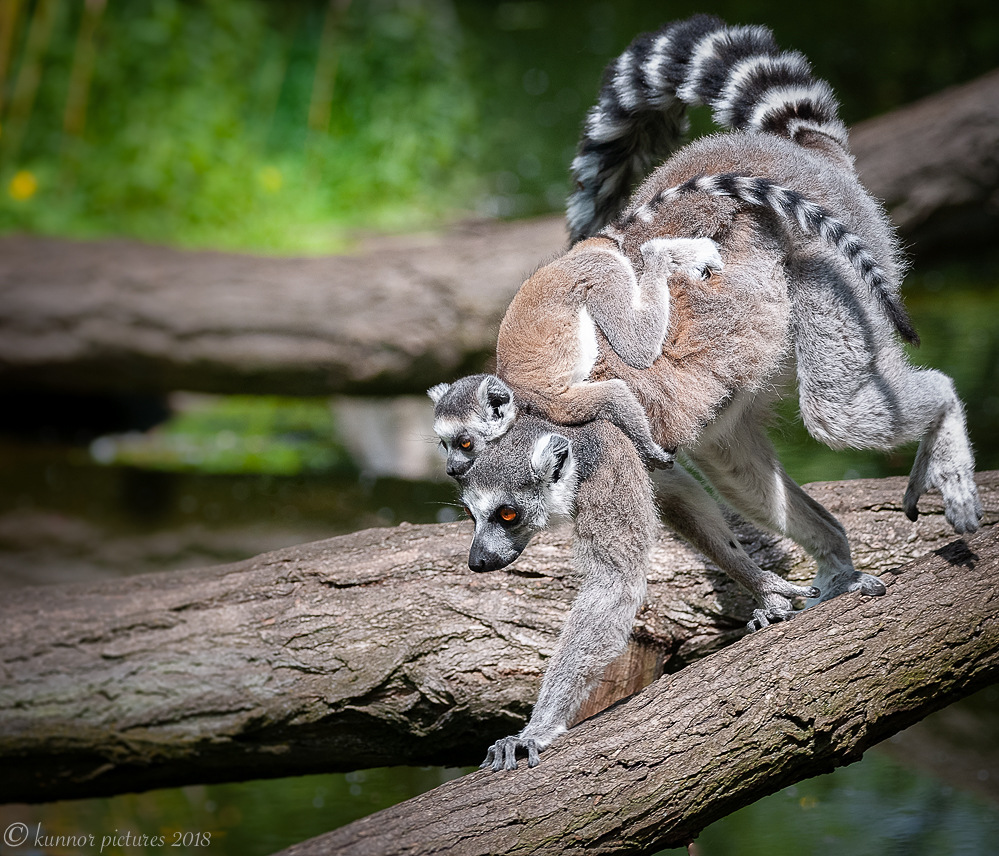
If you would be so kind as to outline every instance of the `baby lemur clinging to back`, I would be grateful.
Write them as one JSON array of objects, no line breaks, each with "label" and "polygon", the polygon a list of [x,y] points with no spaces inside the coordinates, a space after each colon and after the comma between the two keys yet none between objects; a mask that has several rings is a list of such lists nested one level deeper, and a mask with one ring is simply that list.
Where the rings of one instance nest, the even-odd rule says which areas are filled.
[{"label": "baby lemur clinging to back", "polygon": [[[714,242],[703,238],[653,238],[638,248],[643,263],[640,277],[613,240],[597,237],[578,244],[557,262],[544,267],[524,283],[504,317],[497,346],[499,377],[518,390],[521,404],[532,403],[559,424],[583,424],[600,418],[613,422],[630,438],[648,465],[667,468],[673,464],[673,453],[662,450],[653,440],[643,408],[624,382],[616,378],[595,382],[590,377],[598,355],[598,331],[624,363],[636,369],[648,369],[661,353],[669,323],[669,281],[690,277],[706,279],[723,267]],[[442,383],[427,392],[438,406],[434,428],[448,452],[447,472],[455,478],[463,474],[482,445],[503,431],[502,425],[513,412],[509,390],[495,378],[473,376],[454,388]],[[480,414],[469,420],[469,402]]]},{"label": "baby lemur clinging to back", "polygon": [[[496,769],[515,766],[518,751],[527,751],[530,763],[563,730],[604,667],[624,646],[643,593],[655,515],[649,483],[636,451],[611,424],[566,419],[565,389],[623,381],[642,408],[652,440],[664,449],[680,449],[723,499],[749,519],[798,541],[817,561],[814,589],[799,588],[759,569],[740,548],[709,494],[681,467],[656,476],[662,519],[752,592],[757,601],[752,628],[791,617],[794,596],[828,599],[849,591],[883,594],[881,581],[855,570],[843,526],[786,476],[764,429],[777,390],[796,377],[802,418],[811,435],[835,448],[891,448],[920,440],[902,507],[914,521],[920,495],[939,487],[948,520],[959,533],[975,531],[982,516],[962,406],[948,376],[911,366],[899,338],[916,339],[897,293],[902,268],[894,230],[857,179],[844,128],[828,84],[815,79],[801,54],[780,52],[764,27],[729,27],[717,19],[700,15],[639,38],[609,67],[573,166],[578,188],[569,201],[569,226],[576,247],[530,278],[525,299],[515,298],[501,330],[497,376],[478,376],[432,390],[442,440],[449,441],[449,463],[476,524],[469,565],[477,570],[495,570],[513,561],[536,531],[558,516],[576,516],[576,566],[586,574],[526,729],[493,745],[486,762]],[[712,242],[720,260],[704,278],[690,269],[651,276],[669,302],[660,348],[649,366],[630,363],[606,329],[570,315],[562,345],[546,344],[561,386],[545,386],[544,357],[531,329],[548,288],[562,302],[576,287],[575,254],[594,246],[627,260],[643,284],[649,248],[677,239]],[[685,106],[705,103],[731,132],[706,137],[678,150]],[[612,416],[636,438],[633,415],[622,417],[606,399],[593,415]],[[631,187],[664,160],[630,197]]]}]

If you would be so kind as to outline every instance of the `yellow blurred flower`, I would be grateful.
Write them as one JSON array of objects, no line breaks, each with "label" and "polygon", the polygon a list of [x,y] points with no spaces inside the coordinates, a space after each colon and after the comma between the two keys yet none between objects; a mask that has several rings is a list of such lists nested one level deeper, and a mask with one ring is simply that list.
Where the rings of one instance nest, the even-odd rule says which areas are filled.
[{"label": "yellow blurred flower", "polygon": [[35,195],[38,189],[38,184],[36,178],[30,171],[24,170],[20,170],[15,174],[10,183],[8,190],[11,197],[16,200],[21,201],[29,199]]},{"label": "yellow blurred flower", "polygon": [[264,167],[259,173],[259,180],[264,189],[268,192],[273,193],[277,193],[282,189],[283,179],[281,171],[274,167]]}]

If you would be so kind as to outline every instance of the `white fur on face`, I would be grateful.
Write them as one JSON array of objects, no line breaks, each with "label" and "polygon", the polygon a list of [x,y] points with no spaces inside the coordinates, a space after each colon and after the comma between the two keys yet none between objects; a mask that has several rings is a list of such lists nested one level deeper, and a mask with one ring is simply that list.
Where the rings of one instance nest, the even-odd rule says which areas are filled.
[{"label": "white fur on face", "polygon": [[462,501],[469,510],[476,522],[487,520],[492,513],[503,501],[503,495],[498,491],[473,486],[469,486],[462,492]]},{"label": "white fur on face", "polygon": [[469,425],[468,420],[459,420],[442,417],[434,421],[433,429],[438,438],[446,444],[450,445],[458,434],[468,429]]}]

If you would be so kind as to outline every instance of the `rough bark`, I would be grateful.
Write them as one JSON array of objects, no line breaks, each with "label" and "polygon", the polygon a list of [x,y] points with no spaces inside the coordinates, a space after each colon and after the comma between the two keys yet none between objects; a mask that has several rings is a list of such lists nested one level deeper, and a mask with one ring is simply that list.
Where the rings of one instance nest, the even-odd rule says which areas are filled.
[{"label": "rough bark", "polygon": [[[163,786],[400,764],[477,764],[491,740],[520,728],[530,711],[544,666],[575,593],[567,530],[539,537],[507,572],[472,575],[465,565],[471,530],[460,523],[373,530],[270,553],[242,563],[210,569],[149,575],[99,584],[27,588],[6,593],[0,612],[0,765],[0,801],[44,801]],[[647,604],[638,617],[631,649],[609,672],[586,715],[742,636],[751,605],[743,593],[689,547],[665,535],[655,549]],[[953,542],[937,496],[923,498],[921,519],[911,524],[900,511],[904,479],[813,484],[810,492],[843,521],[849,532],[858,568],[881,572]],[[800,581],[811,578],[811,563],[794,544],[741,527],[740,536],[758,563]],[[875,601],[886,626],[894,626],[897,599],[932,597],[932,590],[910,590],[906,576],[893,598]],[[989,525],[999,519],[999,471],[978,476]],[[922,607],[946,625],[965,609],[936,612],[930,599]]]},{"label": "rough bark", "polygon": [[951,701],[999,678],[999,532],[993,529],[951,545],[884,577],[889,591],[882,600],[846,596],[822,605],[789,623],[765,629],[657,683],[626,702],[576,727],[544,755],[540,767],[507,773],[479,772],[282,852],[288,856],[381,856],[431,854],[510,854],[639,853],[683,845],[713,821],[795,782],[858,760],[865,750]]},{"label": "rough bark", "polygon": [[[435,382],[481,368],[493,351],[499,319],[526,274],[566,244],[562,217],[527,222],[482,224],[449,233],[378,241],[352,256],[318,259],[284,259],[174,250],[125,242],[82,243],[26,236],[0,237],[0,387],[41,387],[88,392],[159,392],[180,389],[222,392],[297,394],[421,392]],[[856,126],[851,135],[860,173],[875,195],[884,199],[907,244],[917,251],[974,245],[991,249],[999,217],[999,72]]]}]

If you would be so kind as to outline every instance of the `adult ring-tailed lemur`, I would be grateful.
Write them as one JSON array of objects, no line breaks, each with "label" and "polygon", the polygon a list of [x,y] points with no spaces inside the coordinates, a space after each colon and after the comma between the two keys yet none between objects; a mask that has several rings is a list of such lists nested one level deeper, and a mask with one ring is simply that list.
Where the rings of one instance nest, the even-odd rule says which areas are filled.
[{"label": "adult ring-tailed lemur", "polygon": [[[483,766],[512,769],[520,752],[530,763],[565,729],[606,667],[624,648],[644,593],[650,550],[661,519],[754,594],[753,630],[793,616],[792,598],[826,600],[849,591],[883,595],[881,581],[854,569],[844,528],[786,475],[763,429],[778,389],[796,377],[802,418],[811,435],[834,448],[889,448],[920,439],[902,507],[915,521],[919,496],[932,487],[941,490],[947,519],[959,534],[976,530],[982,517],[963,410],[948,376],[910,365],[900,340],[917,341],[897,291],[902,271],[898,242],[885,214],[860,185],[830,86],[814,78],[803,55],[779,51],[765,27],[729,27],[714,17],[698,16],[640,37],[607,69],[597,105],[589,112],[573,170],[577,185],[567,208],[573,247],[525,282],[501,323],[496,372],[433,387],[435,426],[476,527],[468,562],[474,571],[496,570],[514,561],[535,533],[561,516],[575,519],[574,561],[585,578],[547,669],[533,714],[524,730],[491,746]],[[714,500],[685,469],[669,467],[675,449],[742,515],[800,543],[818,563],[812,587],[797,587],[755,565],[733,536]],[[709,104],[719,125],[732,129],[679,147],[687,105]],[[659,466],[655,495],[645,466]]]}]

